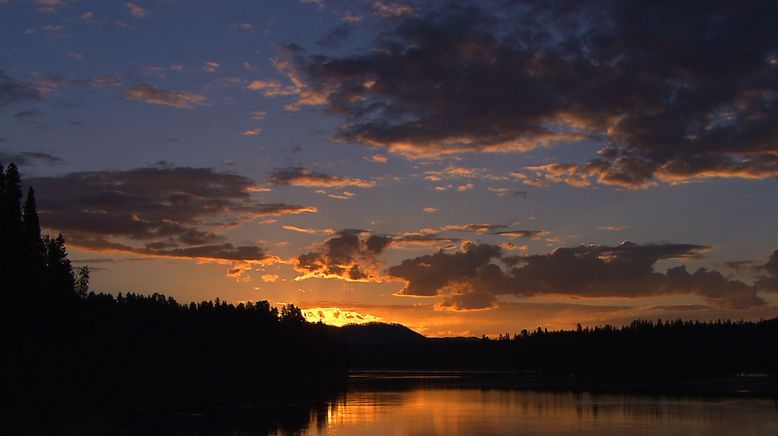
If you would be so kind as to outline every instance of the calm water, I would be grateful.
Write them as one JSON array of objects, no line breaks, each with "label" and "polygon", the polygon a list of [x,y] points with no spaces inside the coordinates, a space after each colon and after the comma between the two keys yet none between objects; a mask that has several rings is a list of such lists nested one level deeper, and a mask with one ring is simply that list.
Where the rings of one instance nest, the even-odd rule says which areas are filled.
[{"label": "calm water", "polygon": [[[369,436],[474,435],[480,436],[503,435],[678,435],[683,436],[706,435],[778,435],[778,403],[774,381],[758,378],[751,382],[740,380],[720,380],[703,383],[709,396],[683,396],[636,394],[610,394],[569,391],[569,384],[551,386],[546,380],[511,374],[486,374],[406,373],[354,373],[343,390],[326,395],[317,401],[297,401],[223,409],[206,413],[184,413],[140,415],[114,429],[99,426],[97,421],[72,430],[69,434],[128,434],[197,436],[206,435],[252,436],[257,435],[365,435]],[[743,397],[742,391],[759,392],[773,397]],[[730,393],[723,396],[710,396],[713,391]],[[60,430],[38,434],[66,434]],[[304,390],[301,385],[292,389]]]},{"label": "calm water", "polygon": [[[428,387],[392,391],[353,390],[310,415],[310,424],[298,434],[313,435],[504,435],[515,434],[538,435],[725,435],[778,435],[778,401],[766,399],[709,399],[558,392],[538,392],[515,390],[492,390]],[[276,434],[288,434],[283,429]]]}]

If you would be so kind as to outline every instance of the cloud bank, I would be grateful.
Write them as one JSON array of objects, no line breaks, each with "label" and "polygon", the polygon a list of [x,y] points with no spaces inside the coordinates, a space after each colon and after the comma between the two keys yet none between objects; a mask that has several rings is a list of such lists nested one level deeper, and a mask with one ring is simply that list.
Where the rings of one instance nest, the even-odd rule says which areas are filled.
[{"label": "cloud bank", "polygon": [[415,296],[443,296],[442,307],[464,310],[490,308],[496,304],[498,295],[532,296],[545,294],[584,297],[641,297],[677,294],[695,294],[717,307],[744,308],[764,305],[765,301],[756,294],[763,282],[750,285],[724,277],[721,273],[703,268],[691,273],[683,266],[672,267],[664,274],[655,270],[656,262],[671,259],[691,259],[700,257],[710,247],[688,244],[653,244],[641,245],[625,242],[617,246],[589,245],[556,249],[552,253],[514,256],[504,254],[500,247],[487,244],[464,243],[461,250],[451,253],[442,252],[408,259],[387,269],[388,276],[402,280],[406,283],[398,295]]},{"label": "cloud bank", "polygon": [[778,52],[778,4],[772,1],[732,2],[723,0],[649,4],[611,0],[555,1],[492,1],[476,2],[428,2],[424,8],[391,15],[388,8],[376,7],[377,14],[395,16],[368,48],[336,56],[310,55],[291,45],[286,51],[288,60],[276,64],[294,83],[281,94],[298,96],[290,107],[317,106],[344,118],[336,139],[384,148],[410,156],[432,157],[469,152],[516,152],[562,142],[593,142],[600,145],[599,153],[586,162],[556,162],[536,169],[535,185],[551,182],[582,186],[598,183],[634,189],[648,187],[660,182],[675,183],[708,178],[764,179],[778,176]]},{"label": "cloud bank", "polygon": [[46,227],[65,233],[70,244],[93,250],[112,250],[146,255],[230,262],[236,261],[255,262],[266,260],[269,256],[265,249],[254,245],[237,246],[225,241],[220,231],[252,219],[262,217],[316,212],[316,208],[284,203],[265,203],[254,197],[254,181],[242,176],[217,172],[208,168],[160,166],[139,168],[123,171],[98,171],[70,173],[62,176],[33,178],[28,181],[36,189],[42,222]]}]

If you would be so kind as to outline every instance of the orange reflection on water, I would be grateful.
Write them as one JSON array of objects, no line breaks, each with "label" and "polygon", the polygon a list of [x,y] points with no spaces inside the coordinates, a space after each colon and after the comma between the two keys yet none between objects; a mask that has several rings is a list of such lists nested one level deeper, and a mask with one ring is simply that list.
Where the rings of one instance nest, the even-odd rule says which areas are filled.
[{"label": "orange reflection on water", "polygon": [[523,434],[590,435],[640,434],[647,435],[677,434],[681,435],[778,434],[778,403],[771,400],[743,399],[723,399],[713,400],[623,395],[598,395],[586,393],[540,392],[505,390],[415,388],[404,391],[378,391],[350,392],[343,398],[330,404],[326,416],[326,422],[312,422],[306,434],[311,435],[335,434],[340,435],[458,435],[462,434],[493,435]]}]

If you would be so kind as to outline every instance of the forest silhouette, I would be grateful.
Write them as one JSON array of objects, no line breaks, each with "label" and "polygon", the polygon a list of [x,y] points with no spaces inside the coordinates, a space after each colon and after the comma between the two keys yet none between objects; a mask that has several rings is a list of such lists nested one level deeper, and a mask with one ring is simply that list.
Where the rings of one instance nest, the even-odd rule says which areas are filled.
[{"label": "forest silhouette", "polygon": [[330,339],[325,326],[306,323],[300,309],[290,304],[279,309],[264,301],[234,305],[218,300],[184,305],[157,293],[147,296],[131,293],[112,295],[88,291],[89,267],[73,271],[62,234],[54,237],[41,234],[34,189],[30,187],[22,204],[22,182],[17,168],[12,162],[6,169],[0,168],[0,201],[3,278],[2,299],[2,394],[8,416],[23,416],[30,411],[40,420],[53,422],[79,414],[115,416],[134,410],[198,410],[254,402],[312,397],[341,382],[347,368],[336,343]]},{"label": "forest silhouette", "polygon": [[774,385],[778,369],[778,319],[755,322],[635,321],[624,327],[607,326],[552,332],[541,329],[496,337],[428,339],[400,325],[375,324],[340,328],[306,322],[300,309],[290,304],[278,309],[266,301],[232,304],[219,300],[182,304],[161,294],[144,295],[133,293],[108,294],[89,291],[89,267],[73,270],[62,235],[42,235],[33,187],[23,197],[22,180],[14,163],[0,169],[0,242],[3,270],[0,314],[2,318],[2,395],[6,413],[18,417],[33,413],[41,421],[56,422],[81,416],[126,417],[138,412],[226,410],[251,404],[275,404],[325,399],[342,388],[349,370],[494,370],[531,371],[535,376],[619,382],[627,380],[683,380],[734,376],[746,373],[766,374]]}]

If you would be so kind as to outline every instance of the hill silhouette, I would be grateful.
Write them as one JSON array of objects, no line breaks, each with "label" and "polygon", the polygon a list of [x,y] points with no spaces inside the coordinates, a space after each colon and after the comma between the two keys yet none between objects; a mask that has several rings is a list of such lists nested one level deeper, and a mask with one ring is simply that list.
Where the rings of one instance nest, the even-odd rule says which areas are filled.
[{"label": "hill silhouette", "polygon": [[424,336],[401,324],[391,323],[372,322],[363,324],[348,324],[340,327],[330,326],[329,329],[330,335],[335,339],[344,344],[364,344],[369,343],[382,344],[405,343],[419,343],[427,340]]}]

